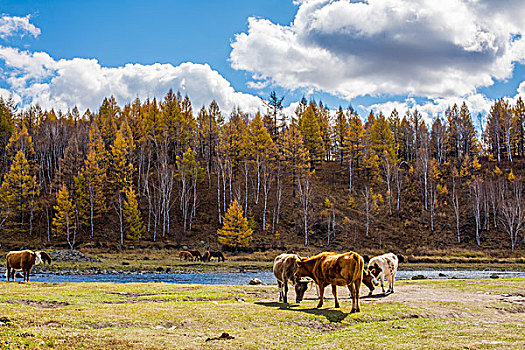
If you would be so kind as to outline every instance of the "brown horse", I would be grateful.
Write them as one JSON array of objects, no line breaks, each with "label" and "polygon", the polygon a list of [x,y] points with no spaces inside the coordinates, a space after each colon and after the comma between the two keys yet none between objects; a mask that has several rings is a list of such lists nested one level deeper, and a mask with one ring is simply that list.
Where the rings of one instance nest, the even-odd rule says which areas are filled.
[{"label": "brown horse", "polygon": [[205,251],[202,256],[202,261],[205,262],[209,262],[211,258],[210,251]]},{"label": "brown horse", "polygon": [[195,261],[203,261],[202,258],[201,253],[197,250],[188,250],[188,252],[190,252],[194,258]]},{"label": "brown horse", "polygon": [[179,259],[182,260],[182,259],[186,260],[193,261],[194,259],[193,255],[188,251],[180,251],[179,254]]},{"label": "brown horse", "polygon": [[9,252],[6,256],[6,263],[7,267],[6,276],[8,282],[10,279],[15,280],[15,270],[22,270],[23,274],[24,281],[29,282],[29,278],[32,267],[36,265],[40,264],[44,262],[51,263],[51,258],[46,252],[42,251],[37,251],[26,250],[22,251],[13,251]]}]

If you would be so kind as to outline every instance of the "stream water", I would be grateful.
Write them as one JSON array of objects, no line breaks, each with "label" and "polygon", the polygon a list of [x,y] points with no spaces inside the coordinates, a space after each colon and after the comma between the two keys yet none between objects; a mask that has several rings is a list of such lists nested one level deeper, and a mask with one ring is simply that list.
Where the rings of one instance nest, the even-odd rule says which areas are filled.
[{"label": "stream water", "polygon": [[[66,282],[111,282],[122,283],[145,282],[159,282],[189,284],[228,285],[244,285],[249,283],[252,279],[256,278],[267,284],[275,284],[277,283],[272,271],[258,271],[254,272],[227,272],[205,273],[156,273],[134,274],[108,274],[74,275],[36,274],[31,277],[31,281],[40,282],[55,282],[59,283]],[[460,279],[489,278],[497,276],[500,278],[525,278],[525,271],[487,271],[465,270],[451,271],[453,270],[429,270],[407,271],[399,270],[396,276],[396,280],[406,280],[418,275],[422,275],[430,279],[437,279],[456,278]]]}]

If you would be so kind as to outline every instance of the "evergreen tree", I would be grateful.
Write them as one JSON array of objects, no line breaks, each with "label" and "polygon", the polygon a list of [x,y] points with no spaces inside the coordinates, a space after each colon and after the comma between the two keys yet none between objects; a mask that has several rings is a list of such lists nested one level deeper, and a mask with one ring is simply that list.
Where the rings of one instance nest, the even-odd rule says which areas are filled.
[{"label": "evergreen tree", "polygon": [[132,165],[128,160],[128,147],[126,144],[121,130],[119,130],[116,135],[115,141],[111,147],[111,165],[109,169],[109,181],[112,195],[113,194],[115,206],[118,215],[120,230],[120,242],[122,246],[124,243],[123,200],[123,191],[132,184],[133,174],[134,169]]},{"label": "evergreen tree", "polygon": [[336,114],[336,122],[334,130],[335,131],[336,145],[339,151],[339,156],[340,164],[343,165],[344,157],[345,159],[344,144],[345,137],[348,129],[348,121],[343,110],[340,106]]},{"label": "evergreen tree", "polygon": [[348,122],[349,125],[343,142],[349,174],[349,189],[351,193],[354,188],[354,179],[356,174],[359,174],[362,164],[362,160],[364,153],[364,146],[365,142],[364,137],[364,128],[360,117],[355,113],[351,115],[350,114]]},{"label": "evergreen tree", "polygon": [[391,131],[387,120],[381,112],[375,119],[374,123],[371,127],[368,135],[370,146],[376,154],[381,156],[385,155],[391,161],[395,161],[397,158],[397,148],[395,142],[394,137]]},{"label": "evergreen tree", "polygon": [[5,148],[9,139],[11,135],[14,130],[14,123],[13,118],[14,106],[10,104],[9,100],[5,100],[0,96],[0,158],[2,162],[0,164],[2,172],[6,168],[7,164],[2,164],[6,161],[5,152]]},{"label": "evergreen tree", "polygon": [[124,203],[124,215],[127,225],[127,231],[126,238],[136,244],[136,242],[142,238],[142,235],[145,231],[145,227],[142,220],[140,213],[139,207],[136,194],[132,187],[130,186],[125,189],[125,193],[126,199]]},{"label": "evergreen tree", "polygon": [[240,248],[248,248],[252,239],[253,231],[248,225],[248,221],[245,217],[242,209],[237,200],[234,200],[223,219],[224,224],[222,228],[217,230],[218,242],[222,245],[230,248],[234,248],[236,251]]},{"label": "evergreen tree", "polygon": [[297,178],[302,172],[310,167],[310,156],[308,150],[304,144],[302,135],[299,129],[292,123],[284,136],[283,146],[284,156],[284,162],[288,171],[292,173],[292,197],[295,198],[296,194],[296,190]]},{"label": "evergreen tree", "polygon": [[314,102],[311,102],[298,120],[298,127],[303,137],[304,145],[309,152],[310,158],[312,162],[312,166],[322,160],[325,154],[325,149],[320,126],[316,115],[317,109]]},{"label": "evergreen tree", "polygon": [[15,129],[10,138],[6,147],[6,152],[7,164],[10,165],[18,152],[21,150],[24,154],[25,159],[28,161],[31,168],[31,172],[35,171],[34,170],[35,163],[34,159],[35,155],[35,151],[33,146],[32,137],[29,135],[28,130],[25,125],[21,125],[23,127]]},{"label": "evergreen tree", "polygon": [[27,222],[29,225],[29,233],[32,234],[32,217],[36,204],[36,198],[39,194],[39,191],[36,176],[31,174],[31,170],[28,162],[21,149],[15,156],[8,173],[4,175],[3,183],[0,188],[1,201],[8,218],[8,224],[11,229],[20,233],[26,229]]},{"label": "evergreen tree", "polygon": [[56,199],[57,204],[53,207],[56,212],[53,221],[53,226],[56,237],[59,237],[65,236],[70,247],[72,250],[76,241],[75,218],[75,211],[74,206],[70,198],[70,195],[66,185],[64,183],[57,194]]},{"label": "evergreen tree", "polygon": [[117,104],[115,97],[111,96],[110,98],[105,98],[99,110],[99,112],[95,119],[95,124],[100,131],[101,135],[106,147],[108,147],[113,143],[117,131],[117,127],[120,114],[120,109]]},{"label": "evergreen tree", "polygon": [[320,102],[316,113],[317,119],[320,129],[321,138],[323,142],[324,153],[326,161],[328,161],[331,159],[332,145],[332,133],[331,118],[329,110],[324,106],[322,102]]},{"label": "evergreen tree", "polygon": [[517,100],[515,105],[513,109],[514,117],[516,132],[516,144],[517,152],[518,156],[523,157],[525,156],[525,104],[520,96]]}]

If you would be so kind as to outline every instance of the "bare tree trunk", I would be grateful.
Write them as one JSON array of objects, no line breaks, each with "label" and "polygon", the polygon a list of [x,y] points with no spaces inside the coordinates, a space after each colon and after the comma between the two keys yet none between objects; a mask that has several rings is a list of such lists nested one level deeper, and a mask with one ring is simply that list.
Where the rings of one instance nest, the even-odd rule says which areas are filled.
[{"label": "bare tree trunk", "polygon": [[457,178],[456,176],[452,175],[452,199],[456,220],[456,225],[457,237],[458,243],[461,243],[460,231],[459,227],[460,219],[460,212],[459,201]]},{"label": "bare tree trunk", "polygon": [[522,196],[522,184],[521,180],[516,180],[510,184],[510,189],[505,188],[505,194],[503,197],[501,208],[501,216],[500,220],[504,229],[509,236],[511,245],[511,251],[513,252],[519,240],[519,235],[523,230],[525,226],[525,209]]}]

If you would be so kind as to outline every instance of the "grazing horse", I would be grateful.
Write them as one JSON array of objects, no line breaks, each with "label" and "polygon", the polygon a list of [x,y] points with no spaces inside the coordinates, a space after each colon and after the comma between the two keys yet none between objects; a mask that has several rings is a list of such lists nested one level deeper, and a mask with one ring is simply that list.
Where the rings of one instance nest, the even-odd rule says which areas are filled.
[{"label": "grazing horse", "polygon": [[182,260],[182,259],[186,260],[193,261],[194,259],[193,255],[188,251],[180,251],[179,254],[179,259]]},{"label": "grazing horse", "polygon": [[198,260],[202,261],[202,257],[200,252],[197,250],[188,250],[188,252],[190,252],[194,258],[195,261],[199,261]]},{"label": "grazing horse", "polygon": [[218,261],[225,261],[225,258],[221,251],[210,251],[210,262],[212,257],[217,257]]},{"label": "grazing horse", "polygon": [[202,261],[205,262],[209,262],[211,258],[211,255],[209,250],[208,250],[204,252],[202,256]]},{"label": "grazing horse", "polygon": [[32,267],[41,263],[46,262],[50,264],[52,259],[46,252],[42,251],[37,251],[25,250],[23,251],[13,251],[9,252],[6,256],[6,263],[7,267],[6,274],[7,281],[10,281],[11,277],[14,282],[15,280],[15,270],[22,270],[23,274],[24,281],[29,282],[29,278]]}]

